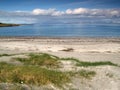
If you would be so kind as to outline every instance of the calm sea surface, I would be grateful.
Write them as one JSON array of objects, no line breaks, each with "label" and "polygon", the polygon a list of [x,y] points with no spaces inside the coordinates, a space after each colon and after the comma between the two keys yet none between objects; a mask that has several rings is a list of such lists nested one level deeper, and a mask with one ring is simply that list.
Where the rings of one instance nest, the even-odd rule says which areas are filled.
[{"label": "calm sea surface", "polygon": [[87,37],[85,36],[90,37],[120,37],[120,25],[102,25],[82,24],[57,24],[51,25],[53,24],[46,25],[42,25],[37,24],[33,25],[25,25],[13,27],[0,27],[0,36],[45,36],[50,37],[48,36],[53,37],[69,37],[67,36],[74,37]]}]

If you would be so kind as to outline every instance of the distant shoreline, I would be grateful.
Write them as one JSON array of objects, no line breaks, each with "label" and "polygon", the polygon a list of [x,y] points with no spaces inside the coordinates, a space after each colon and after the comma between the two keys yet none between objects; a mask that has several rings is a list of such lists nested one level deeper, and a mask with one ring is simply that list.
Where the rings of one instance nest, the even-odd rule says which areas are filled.
[{"label": "distant shoreline", "polygon": [[20,26],[22,24],[14,24],[4,23],[0,23],[0,27],[11,27],[16,26]]}]

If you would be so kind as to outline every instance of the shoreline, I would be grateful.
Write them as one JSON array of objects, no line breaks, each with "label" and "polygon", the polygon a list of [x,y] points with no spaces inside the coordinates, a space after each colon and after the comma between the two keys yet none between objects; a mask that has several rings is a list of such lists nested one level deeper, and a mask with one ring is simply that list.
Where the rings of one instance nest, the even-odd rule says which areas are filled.
[{"label": "shoreline", "polygon": [[[56,42],[57,45],[57,43],[60,44],[60,43],[64,45],[65,44],[69,43],[70,44],[79,44],[89,42],[93,43],[94,42],[99,43],[97,42],[101,43],[106,42],[104,43],[109,42],[114,43],[112,42],[116,43],[120,43],[120,37],[116,38],[118,37],[15,37],[11,36],[13,37],[0,37],[0,42],[3,41],[10,41],[8,42],[13,41],[29,41],[27,40],[32,41],[38,41],[42,43],[47,42],[47,43],[52,42]],[[42,42],[43,41],[45,42]]]},{"label": "shoreline", "polygon": [[94,36],[96,37],[92,36],[0,36],[0,39],[9,38],[13,39],[11,38],[25,39],[90,39],[88,38],[95,39],[110,39],[108,38],[113,39],[120,39],[120,36],[115,36],[117,37],[111,36],[104,36],[106,37],[102,36]]}]

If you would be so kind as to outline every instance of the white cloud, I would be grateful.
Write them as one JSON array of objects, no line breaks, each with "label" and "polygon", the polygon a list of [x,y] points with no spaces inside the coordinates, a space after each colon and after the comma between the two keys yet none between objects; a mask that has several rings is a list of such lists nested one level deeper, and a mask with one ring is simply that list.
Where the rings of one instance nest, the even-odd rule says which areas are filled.
[{"label": "white cloud", "polygon": [[71,15],[82,15],[85,16],[83,15],[87,16],[85,15],[90,16],[98,16],[102,17],[100,16],[108,17],[115,16],[120,17],[120,9],[92,9],[82,8],[78,8],[76,9],[72,9],[74,10],[68,9],[66,10],[66,14]]},{"label": "white cloud", "polygon": [[33,14],[37,15],[41,14],[45,14],[45,10],[41,9],[35,9],[34,11],[33,9]]},{"label": "white cloud", "polygon": [[66,14],[62,11],[56,11],[51,14],[54,16],[60,16],[64,14]]},{"label": "white cloud", "polygon": [[64,14],[64,12],[62,11],[58,11],[55,9],[50,9],[52,8],[48,9],[35,9],[31,12],[35,15],[46,15],[59,16]]},{"label": "white cloud", "polygon": [[83,14],[90,13],[90,10],[85,8],[78,8],[71,10],[72,9],[67,9],[66,12],[66,14]]},{"label": "white cloud", "polygon": [[120,11],[114,10],[113,9],[110,13],[111,15],[115,15],[120,16]]},{"label": "white cloud", "polygon": [[66,12],[66,14],[72,14],[74,12],[70,9],[67,9]]},{"label": "white cloud", "polygon": [[58,21],[57,20],[61,22],[81,22],[79,21],[83,22],[85,21],[89,22],[93,21],[91,22],[97,21],[97,22],[101,21],[104,22],[102,21],[109,22],[115,22],[119,23],[120,21],[120,9],[93,9],[83,8],[69,9],[62,11],[60,11],[55,9],[49,8],[51,9],[35,9],[32,11],[13,11],[9,12],[5,11],[0,11],[0,20],[4,21],[8,20],[9,22],[9,20],[14,21],[14,20],[19,21],[33,22],[40,22],[38,21],[45,22],[43,21],[47,22],[48,18],[50,23],[51,20],[53,22],[54,20]]},{"label": "white cloud", "polygon": [[81,8],[72,9],[68,9],[64,11],[60,11],[55,9],[49,8],[51,9],[34,9],[34,10],[30,12],[31,11],[21,11],[7,12],[2,12],[4,11],[0,12],[1,15],[9,15],[24,16],[32,16],[30,15],[34,16],[38,15],[37,16],[41,15],[39,16],[43,15],[44,17],[44,15],[51,16],[58,16],[73,15],[78,15],[88,17],[92,17],[90,16],[95,17],[112,17],[117,16],[115,17],[120,17],[120,9],[95,9]]},{"label": "white cloud", "polygon": [[53,13],[54,11],[55,13],[55,9],[47,9],[49,10],[41,9],[34,9],[33,12],[34,15],[48,15]]},{"label": "white cloud", "polygon": [[86,10],[88,9],[82,8],[78,8],[73,10],[73,14],[84,14],[90,11]]}]

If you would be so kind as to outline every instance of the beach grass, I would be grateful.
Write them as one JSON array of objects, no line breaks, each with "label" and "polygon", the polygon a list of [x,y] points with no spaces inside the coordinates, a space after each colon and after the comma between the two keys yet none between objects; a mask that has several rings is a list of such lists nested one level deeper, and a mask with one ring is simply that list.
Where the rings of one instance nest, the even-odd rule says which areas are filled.
[{"label": "beach grass", "polygon": [[96,72],[94,71],[85,70],[81,70],[78,72],[78,76],[80,76],[82,78],[90,79],[96,75]]},{"label": "beach grass", "polygon": [[91,66],[101,66],[105,65],[116,66],[120,66],[117,64],[113,63],[109,61],[105,61],[93,62],[81,61],[77,59],[72,57],[73,58],[60,58],[61,60],[74,61],[76,62],[76,66],[88,67]]},{"label": "beach grass", "polygon": [[120,66],[109,61],[101,62],[103,61],[97,62],[90,62],[78,61],[80,62],[75,65],[79,66],[83,66],[85,67],[94,66],[102,66],[106,65],[115,66]]},{"label": "beach grass", "polygon": [[42,53],[36,54],[32,53],[28,55],[28,58],[16,58],[16,60],[21,62],[25,64],[26,65],[36,65],[43,66],[51,68],[55,68],[59,67],[59,63],[61,62],[58,61],[58,57],[44,53]]},{"label": "beach grass", "polygon": [[116,66],[120,66],[116,64],[109,61],[105,61],[93,62],[81,61],[75,58],[62,58],[52,55],[44,53],[38,53],[34,54],[36,53],[32,53],[28,55],[28,58],[16,58],[16,60],[21,62],[25,64],[26,65],[39,65],[40,66],[53,67],[51,68],[55,67],[55,68],[59,67],[60,61],[62,60],[67,61],[71,61],[76,62],[76,66],[88,67],[91,66],[101,66],[105,65]]},{"label": "beach grass", "polygon": [[24,65],[18,66],[10,64],[8,64],[4,62],[0,62],[0,83],[17,83],[21,84],[34,85],[38,85],[38,86],[42,85],[53,84],[59,86],[60,86],[64,83],[68,83],[72,80],[69,78],[74,77],[78,77],[82,78],[89,79],[95,76],[96,74],[96,72],[92,71],[85,70],[81,70],[77,72],[63,72],[56,70],[52,70],[44,68],[42,68],[38,66],[32,66]]},{"label": "beach grass", "polygon": [[72,57],[67,57],[69,58],[60,58],[60,60],[68,61],[72,61],[77,63],[81,62],[77,59]]},{"label": "beach grass", "polygon": [[86,79],[90,79],[96,75],[96,73],[95,71],[87,70],[81,69],[83,70],[73,71],[60,71],[59,68],[62,68],[58,66],[62,63],[59,61],[63,60],[70,61],[68,60],[76,62],[76,67],[81,67],[98,66],[105,65],[118,66],[118,65],[111,62],[87,62],[81,61],[77,59],[73,58],[60,58],[56,56],[44,53],[31,53],[29,54],[25,54],[29,57],[23,58],[15,58],[13,59],[19,61],[24,64],[23,65],[19,65],[9,64],[5,62],[0,62],[0,83],[15,83],[31,85],[38,85],[36,86],[44,85],[53,84],[57,86],[60,86],[66,83],[70,83],[71,81],[71,77],[77,77]]},{"label": "beach grass", "polygon": [[70,80],[68,76],[69,75],[64,72],[59,71],[55,70],[51,70],[39,67],[40,66],[30,66],[26,65],[18,66],[10,64],[4,63],[6,62],[1,62],[0,65],[0,83],[15,83],[26,84],[41,85],[52,84],[59,85],[70,81]]},{"label": "beach grass", "polygon": [[0,57],[7,56],[11,56],[13,55],[7,54],[0,54]]},{"label": "beach grass", "polygon": [[94,71],[87,70],[81,69],[83,70],[80,70],[76,72],[77,71],[71,72],[69,72],[70,77],[75,77],[87,79],[92,79],[92,76],[93,78],[96,74],[96,72]]}]

